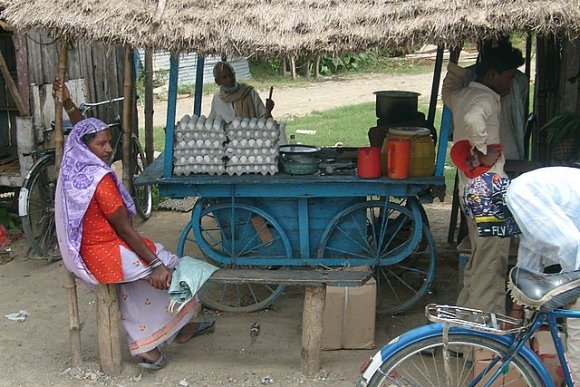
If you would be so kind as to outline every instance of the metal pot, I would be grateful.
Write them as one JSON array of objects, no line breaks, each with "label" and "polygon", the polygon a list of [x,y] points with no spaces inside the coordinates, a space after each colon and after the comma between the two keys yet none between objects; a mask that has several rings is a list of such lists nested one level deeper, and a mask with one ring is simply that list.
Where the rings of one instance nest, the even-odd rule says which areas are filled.
[{"label": "metal pot", "polygon": [[295,175],[307,175],[312,174],[318,171],[319,165],[322,160],[313,154],[289,153],[281,153],[280,162],[282,171],[285,173]]},{"label": "metal pot", "polygon": [[412,120],[416,118],[418,107],[418,97],[421,93],[406,91],[394,91],[377,91],[373,93],[376,95],[376,116],[383,121],[390,123],[394,123]]}]

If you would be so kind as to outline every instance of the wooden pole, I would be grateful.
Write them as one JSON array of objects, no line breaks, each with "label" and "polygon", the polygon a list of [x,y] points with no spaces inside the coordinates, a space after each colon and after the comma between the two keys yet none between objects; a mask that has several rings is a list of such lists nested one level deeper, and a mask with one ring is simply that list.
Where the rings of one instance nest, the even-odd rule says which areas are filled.
[{"label": "wooden pole", "polygon": [[121,374],[122,368],[119,327],[120,329],[120,316],[118,303],[117,284],[97,284],[97,328],[99,355],[101,370],[105,373],[111,376],[117,376]]},{"label": "wooden pole", "polygon": [[316,55],[315,63],[315,67],[314,76],[317,80],[318,79],[320,75],[320,63],[321,57],[320,55]]},{"label": "wooden pole", "polygon": [[296,62],[295,57],[296,56],[292,55],[290,57],[290,68],[291,76],[293,80],[296,79]]},{"label": "wooden pole", "polygon": [[144,110],[145,141],[145,147],[146,159],[149,165],[153,162],[154,156],[153,118],[154,113],[153,96],[153,53],[151,49],[146,49],[145,54],[145,63],[144,67],[145,81]]},{"label": "wooden pole", "polygon": [[[64,268],[64,288],[66,289],[68,302],[69,332],[72,361],[72,366],[79,367],[82,363],[81,350],[80,323],[76,282],[74,275]],[[63,105],[62,94],[58,93],[55,102],[55,164],[57,176],[60,169],[63,153],[64,136],[63,131]],[[58,75],[60,79],[64,82],[66,75],[68,64],[68,41],[62,40],[59,54]]]},{"label": "wooden pole", "polygon": [[133,192],[132,177],[132,169],[130,153],[131,139],[132,107],[133,85],[133,49],[127,46],[125,50],[124,71],[124,90],[123,113],[122,128],[123,126],[123,147],[122,151],[123,171],[123,183],[129,192]]},{"label": "wooden pole", "polygon": [[301,358],[301,369],[303,373],[308,376],[313,376],[320,371],[320,357],[323,327],[323,316],[325,304],[326,290],[326,284],[321,287],[306,286],[303,313],[302,341]]}]

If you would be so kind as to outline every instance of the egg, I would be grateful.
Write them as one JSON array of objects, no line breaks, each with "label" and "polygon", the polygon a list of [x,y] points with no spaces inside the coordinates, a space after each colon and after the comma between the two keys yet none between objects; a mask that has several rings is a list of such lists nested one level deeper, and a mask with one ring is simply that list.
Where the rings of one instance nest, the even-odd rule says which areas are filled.
[{"label": "egg", "polygon": [[198,120],[198,116],[196,115],[192,115],[190,118],[188,125],[190,125],[195,126]]},{"label": "egg", "polygon": [[241,121],[240,117],[236,117],[232,120],[231,125],[232,127],[236,129],[240,127]]},{"label": "egg", "polygon": [[209,130],[213,128],[213,124],[214,120],[211,118],[207,118],[204,125],[205,129]]},{"label": "egg", "polygon": [[264,118],[260,118],[258,121],[257,126],[257,128],[262,129],[266,128],[265,127],[265,120]]},{"label": "egg", "polygon": [[249,123],[249,118],[245,117],[247,118],[245,118],[241,121],[240,126],[241,128],[246,129],[248,127]]}]

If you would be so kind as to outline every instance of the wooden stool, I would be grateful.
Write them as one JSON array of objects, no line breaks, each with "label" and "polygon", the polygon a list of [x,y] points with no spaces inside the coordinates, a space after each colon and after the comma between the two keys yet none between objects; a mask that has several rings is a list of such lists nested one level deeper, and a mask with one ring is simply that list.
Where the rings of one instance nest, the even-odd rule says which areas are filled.
[{"label": "wooden stool", "polygon": [[122,368],[120,338],[120,316],[118,300],[117,284],[99,284],[97,287],[97,331],[99,355],[101,370],[111,376],[117,376],[121,374]]}]

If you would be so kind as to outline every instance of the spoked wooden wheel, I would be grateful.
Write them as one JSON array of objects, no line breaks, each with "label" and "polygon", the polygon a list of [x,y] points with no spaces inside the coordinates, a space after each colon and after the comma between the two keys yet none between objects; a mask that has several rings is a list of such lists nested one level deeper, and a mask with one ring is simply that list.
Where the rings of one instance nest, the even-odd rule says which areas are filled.
[{"label": "spoked wooden wheel", "polygon": [[[285,269],[275,263],[277,259],[291,258],[292,254],[289,240],[279,225],[270,215],[259,209],[245,204],[237,204],[233,207],[230,203],[205,205],[198,201],[194,210],[192,221],[185,227],[179,240],[178,251],[179,256],[189,255],[195,257],[200,257],[221,268],[238,268],[249,269],[256,268]],[[217,283],[208,281],[199,292],[202,302],[209,308],[232,312],[249,312],[261,310],[271,305],[283,292],[285,286],[279,285],[232,283]]]},{"label": "spoked wooden wheel", "polygon": [[338,214],[322,236],[318,254],[319,258],[367,259],[368,265],[375,267],[375,275],[378,287],[377,312],[395,314],[407,310],[429,289],[435,274],[435,248],[432,236],[426,224],[422,221],[420,205],[414,198],[409,198],[404,206],[385,200],[369,201],[355,205]]}]

